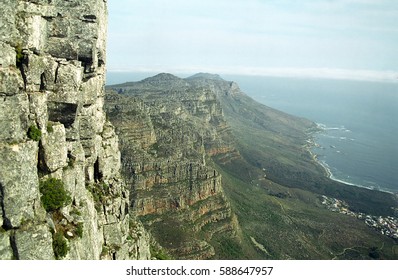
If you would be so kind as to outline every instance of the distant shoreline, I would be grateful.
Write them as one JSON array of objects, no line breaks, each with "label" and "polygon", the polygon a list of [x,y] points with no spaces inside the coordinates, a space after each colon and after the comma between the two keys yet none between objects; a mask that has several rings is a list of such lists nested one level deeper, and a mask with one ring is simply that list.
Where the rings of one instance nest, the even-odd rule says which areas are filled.
[{"label": "distant shoreline", "polygon": [[[311,149],[314,147],[319,147],[320,145],[312,138],[308,140],[309,145],[308,147],[308,151],[310,154],[313,160],[318,164],[325,170],[326,174],[327,177],[332,180],[343,184],[360,188],[363,188],[374,191],[378,191],[387,193],[395,195],[398,195],[398,193],[395,193],[389,190],[387,190],[380,188],[376,189],[374,188],[361,185],[352,183],[336,178],[329,167],[326,162],[324,162],[318,159],[318,155],[314,153]],[[325,130],[323,126],[319,124],[316,124],[318,129],[321,131]],[[315,132],[311,134],[313,135],[318,132]]]}]

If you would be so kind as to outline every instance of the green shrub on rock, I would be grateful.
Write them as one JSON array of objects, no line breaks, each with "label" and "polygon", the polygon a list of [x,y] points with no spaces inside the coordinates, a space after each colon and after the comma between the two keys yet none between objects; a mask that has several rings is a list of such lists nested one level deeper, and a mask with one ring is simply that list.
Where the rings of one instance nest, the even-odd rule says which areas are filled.
[{"label": "green shrub on rock", "polygon": [[78,223],[75,230],[76,235],[81,238],[83,237],[83,223]]},{"label": "green shrub on rock", "polygon": [[62,232],[58,232],[53,235],[53,239],[52,246],[53,244],[53,249],[56,259],[60,259],[64,257],[65,257],[69,250],[68,243],[66,239],[64,237]]},{"label": "green shrub on rock", "polygon": [[36,126],[32,125],[31,125],[28,130],[28,137],[33,140],[35,141],[39,141],[41,138],[42,132],[41,134],[40,128],[39,130]]},{"label": "green shrub on rock", "polygon": [[60,209],[62,207],[70,203],[71,199],[66,191],[63,183],[60,179],[50,178],[44,181],[41,181],[39,187],[42,194],[41,199],[42,204],[46,211],[49,212]]},{"label": "green shrub on rock", "polygon": [[24,57],[22,48],[20,44],[19,44],[15,47],[16,57],[16,65],[18,68],[21,67],[22,63]]},{"label": "green shrub on rock", "polygon": [[53,125],[50,123],[48,123],[47,126],[47,132],[49,133],[53,133],[54,132]]}]

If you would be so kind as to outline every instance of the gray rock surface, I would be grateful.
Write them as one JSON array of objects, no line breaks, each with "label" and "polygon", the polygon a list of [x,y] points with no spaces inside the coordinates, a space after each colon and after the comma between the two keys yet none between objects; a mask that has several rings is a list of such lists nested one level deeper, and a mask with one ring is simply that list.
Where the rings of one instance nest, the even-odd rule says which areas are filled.
[{"label": "gray rock surface", "polygon": [[51,234],[48,227],[44,225],[36,225],[38,226],[28,227],[26,230],[22,229],[15,231],[15,246],[17,249],[17,256],[19,259],[30,260],[35,260],[39,259],[48,260],[54,259],[54,254],[52,248],[52,241]]},{"label": "gray rock surface", "polygon": [[15,257],[14,256],[10,242],[10,233],[12,232],[8,231],[10,232],[4,232],[1,234],[0,235],[0,260],[11,260]]},{"label": "gray rock surface", "polygon": [[11,143],[15,143],[25,139],[28,127],[29,101],[28,96],[20,94],[9,96],[5,95],[1,96],[0,109],[0,141],[5,142]]},{"label": "gray rock surface", "polygon": [[1,201],[3,216],[3,228],[10,229],[20,227],[23,220],[31,220],[35,218],[35,201],[39,200],[37,165],[38,157],[38,143],[31,140],[24,143],[20,143],[12,145],[0,145],[0,181]]},{"label": "gray rock surface", "polygon": [[[107,16],[106,1],[91,0],[81,1],[29,1],[21,0],[9,1],[1,0],[0,29],[0,223],[0,259],[54,259],[56,255],[53,246],[54,233],[62,232],[69,248],[68,252],[58,258],[73,259],[107,259],[150,258],[149,247],[149,234],[134,240],[127,238],[130,230],[129,193],[120,175],[120,154],[117,137],[111,124],[107,122],[103,106],[105,72]],[[41,203],[40,182],[51,178],[60,179],[70,198],[63,208],[46,213]],[[41,136],[31,140],[28,135],[29,126],[40,129]],[[148,253],[130,254],[130,249],[136,245]]]},{"label": "gray rock surface", "polygon": [[49,124],[47,133],[43,134],[41,142],[43,148],[44,160],[46,166],[51,173],[67,165],[67,149],[65,128],[63,124],[58,123],[56,124]]}]

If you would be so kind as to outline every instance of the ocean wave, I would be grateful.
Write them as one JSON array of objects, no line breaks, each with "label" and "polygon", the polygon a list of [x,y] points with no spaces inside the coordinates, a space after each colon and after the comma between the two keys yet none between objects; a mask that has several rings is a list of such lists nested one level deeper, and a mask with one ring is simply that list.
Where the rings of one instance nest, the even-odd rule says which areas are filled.
[{"label": "ocean wave", "polygon": [[320,129],[325,129],[327,126],[324,124],[320,123],[316,123],[317,127]]},{"label": "ocean wave", "polygon": [[325,130],[344,130],[340,127],[326,127]]},{"label": "ocean wave", "polygon": [[351,130],[346,128],[344,125],[338,126],[332,126],[330,127],[325,124],[321,123],[316,123],[316,124],[319,129],[326,130],[337,130],[347,132],[351,132]]},{"label": "ocean wave", "polygon": [[[330,166],[327,164],[325,160],[319,160],[316,154],[314,158],[326,171],[328,177],[332,180],[338,182],[351,186],[352,186],[373,190],[389,193],[393,194],[395,193],[390,190],[384,189],[377,184],[377,183],[369,181],[370,185],[369,186],[361,185],[363,184],[353,183],[348,181],[337,177],[333,173]],[[350,176],[347,177],[350,178]]]},{"label": "ocean wave", "polygon": [[324,139],[325,138],[334,139],[340,138],[339,137],[331,135],[325,134],[323,134]]},{"label": "ocean wave", "polygon": [[327,173],[329,178],[335,181],[346,184],[352,186],[360,187],[365,188],[371,189],[371,187],[364,186],[359,184],[355,184],[342,179],[336,177],[332,172],[330,166],[325,162],[327,161],[322,160],[318,160],[318,163],[322,166],[323,166]]}]

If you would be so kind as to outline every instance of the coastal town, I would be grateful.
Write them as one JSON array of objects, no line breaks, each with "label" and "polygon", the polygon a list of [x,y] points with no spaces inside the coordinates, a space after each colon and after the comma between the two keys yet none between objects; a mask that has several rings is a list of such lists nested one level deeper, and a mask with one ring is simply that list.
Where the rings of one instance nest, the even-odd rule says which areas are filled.
[{"label": "coastal town", "polygon": [[331,211],[336,212],[357,218],[364,221],[368,226],[376,230],[384,235],[392,238],[398,240],[398,218],[389,216],[385,217],[368,215],[363,213],[357,213],[349,210],[349,205],[343,201],[335,198],[331,198],[323,195],[322,198],[322,203],[325,207]]}]

